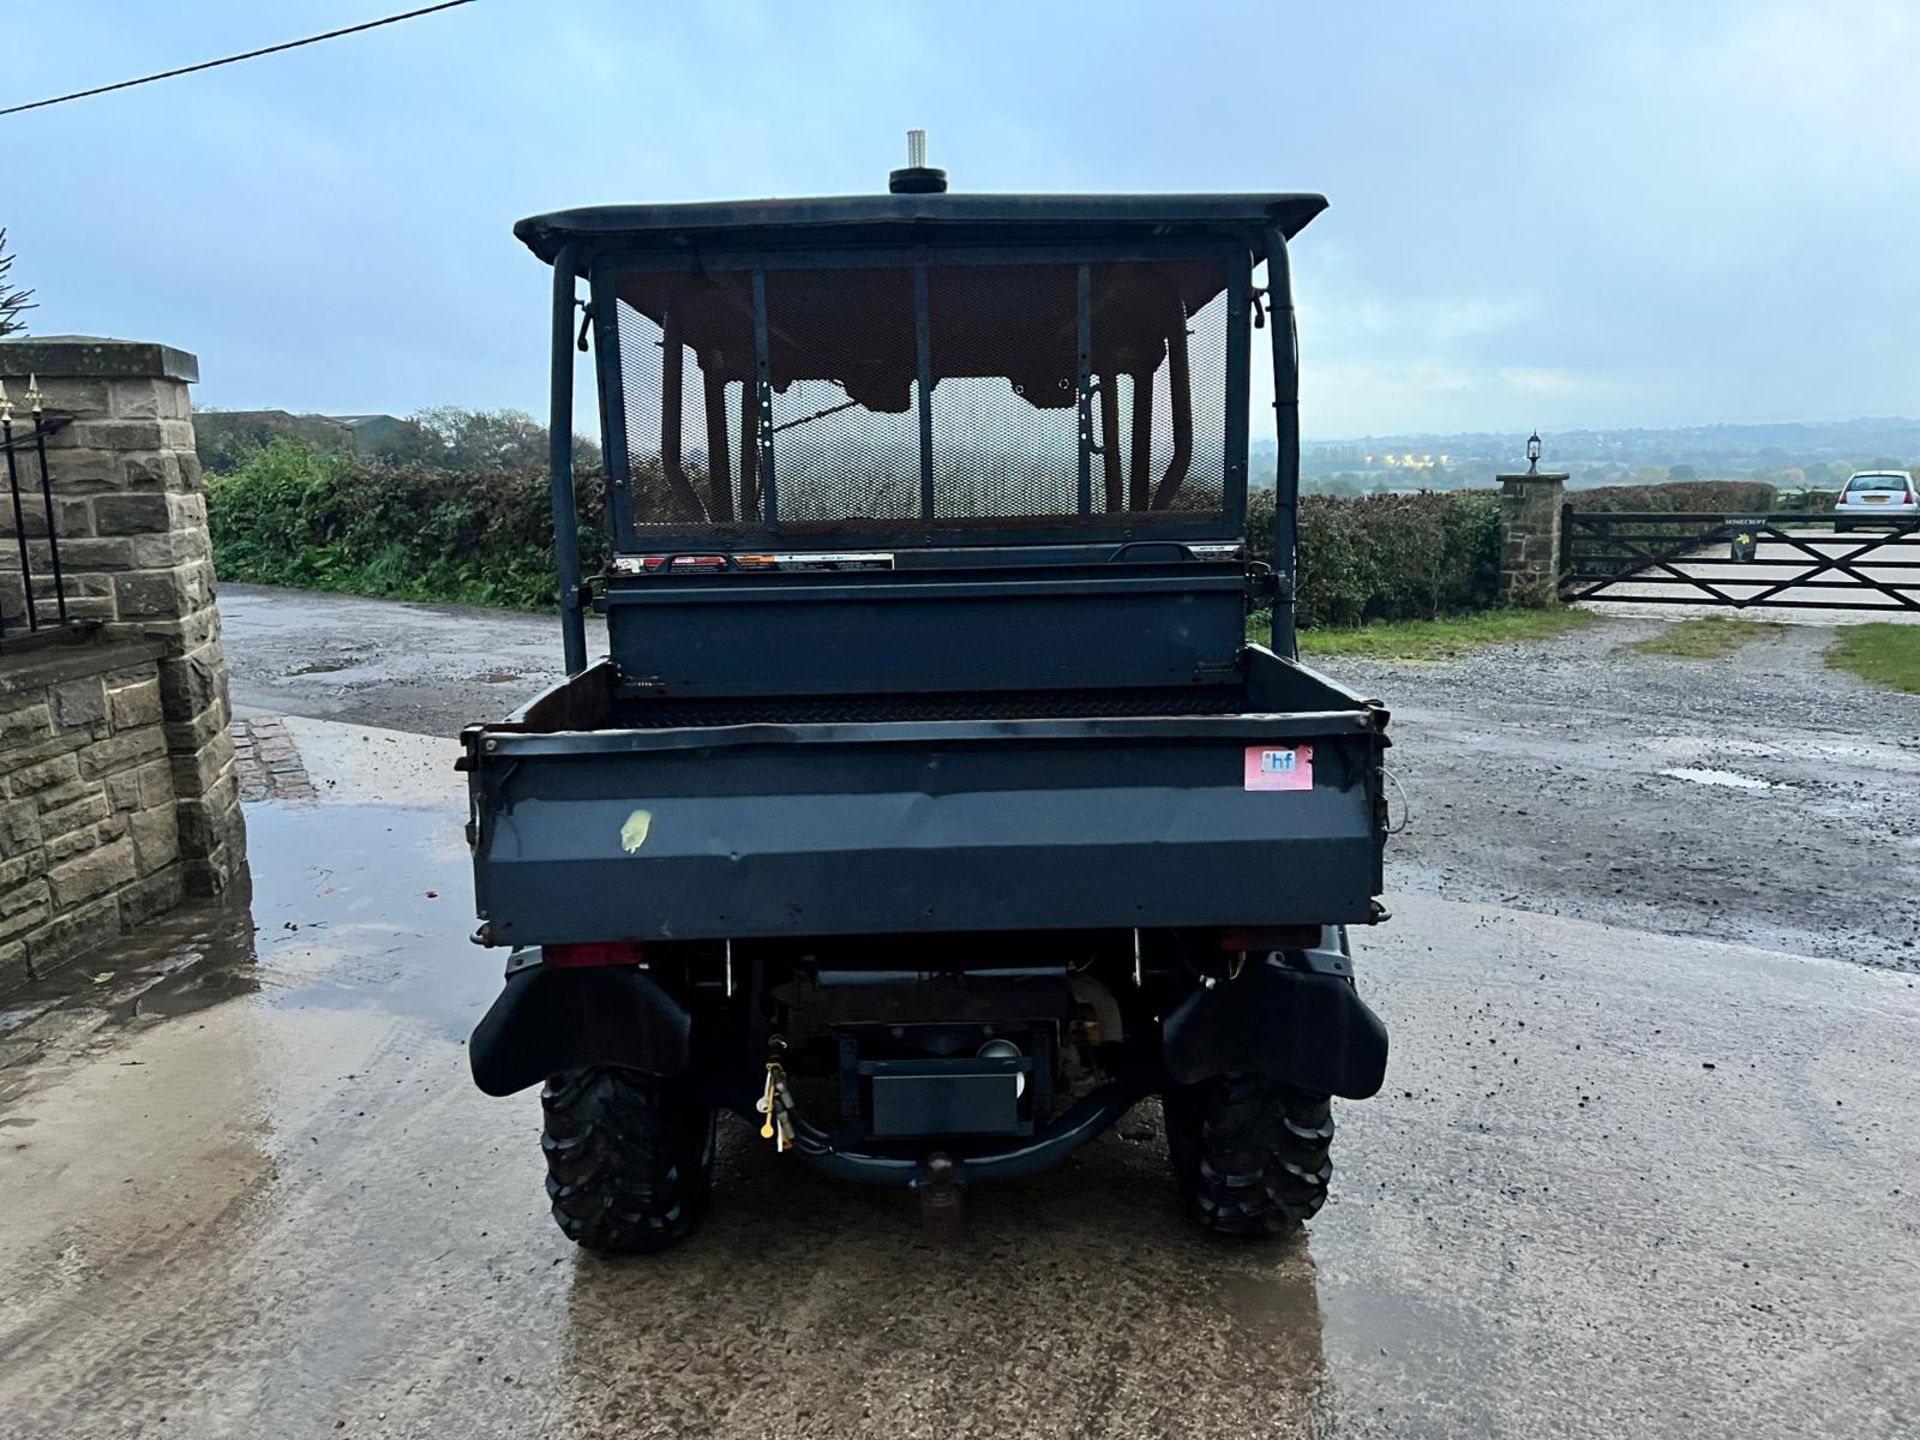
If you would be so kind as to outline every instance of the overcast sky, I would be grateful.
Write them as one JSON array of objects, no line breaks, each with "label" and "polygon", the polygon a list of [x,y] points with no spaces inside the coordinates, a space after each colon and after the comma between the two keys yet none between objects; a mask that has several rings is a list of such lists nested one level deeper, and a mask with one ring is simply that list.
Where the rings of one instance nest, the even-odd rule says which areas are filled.
[{"label": "overcast sky", "polygon": [[[1903,3],[1536,3],[1014,4],[622,3],[618,0],[481,0],[461,9],[282,55],[0,120],[12,175],[0,213],[16,255],[15,279],[39,290],[32,328],[159,339],[199,353],[202,404],[395,414],[438,403],[540,409],[544,392],[545,272],[509,235],[518,216],[578,204],[878,191],[916,124],[959,190],[992,191],[1321,190],[1333,204],[1295,243],[1308,435],[1673,424],[1920,413],[1920,131],[1912,96],[1920,64],[1920,5]],[[7,104],[125,78],[408,9],[408,0],[64,0],[5,9]]]}]

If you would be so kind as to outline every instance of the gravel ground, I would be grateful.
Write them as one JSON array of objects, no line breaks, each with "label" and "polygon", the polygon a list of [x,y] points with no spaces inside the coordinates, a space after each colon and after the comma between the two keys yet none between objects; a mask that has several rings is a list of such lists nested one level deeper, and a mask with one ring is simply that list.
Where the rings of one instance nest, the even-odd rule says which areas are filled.
[{"label": "gravel ground", "polygon": [[[1392,764],[1410,802],[1410,822],[1389,848],[1388,892],[1421,892],[1908,970],[1920,968],[1920,698],[1883,691],[1822,664],[1831,629],[1800,623],[1748,644],[1729,659],[1704,661],[1640,654],[1620,647],[1659,630],[1664,620],[1607,618],[1589,630],[1548,642],[1494,647],[1439,665],[1331,658],[1323,668],[1394,709]],[[503,714],[560,677],[558,625],[542,617],[228,585],[220,596],[236,704],[450,737],[472,720]],[[604,652],[603,631],[589,634],[590,654]]]},{"label": "gravel ground", "polygon": [[1389,890],[1413,890],[1908,970],[1920,968],[1920,698],[1879,689],[1823,664],[1832,629],[1801,624],[1761,637],[1721,661],[1642,654],[1622,647],[1659,630],[1664,621],[1609,619],[1583,632],[1540,643],[1487,648],[1442,665],[1332,658],[1324,668],[1394,709],[1392,765],[1410,801],[1411,821],[1389,848]]}]

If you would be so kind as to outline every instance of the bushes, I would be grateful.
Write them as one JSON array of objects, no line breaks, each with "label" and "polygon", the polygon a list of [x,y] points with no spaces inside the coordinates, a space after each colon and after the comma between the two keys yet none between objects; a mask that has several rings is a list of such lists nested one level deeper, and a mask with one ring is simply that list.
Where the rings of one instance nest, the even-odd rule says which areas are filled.
[{"label": "bushes", "polygon": [[1811,487],[1807,488],[1775,490],[1770,508],[1774,513],[1791,512],[1814,514],[1825,514],[1832,510],[1839,497],[1839,490]]},{"label": "bushes", "polygon": [[[517,459],[470,470],[420,462],[390,463],[313,450],[280,436],[239,462],[231,473],[206,476],[209,519],[219,573],[228,580],[307,587],[411,600],[543,609],[555,603],[551,506],[543,469]],[[1488,608],[1496,604],[1500,537],[1498,500],[1485,493],[1383,495],[1351,500],[1309,495],[1300,502],[1300,624],[1307,626],[1349,626],[1377,619],[1413,619]],[[592,575],[606,564],[603,473],[591,465],[576,477],[583,570]],[[1273,503],[1271,493],[1254,495],[1247,528],[1255,556],[1272,550]]]},{"label": "bushes", "polygon": [[[1492,607],[1498,603],[1500,520],[1497,496],[1480,492],[1425,493],[1348,499],[1307,495],[1300,500],[1298,622],[1302,627],[1351,626],[1374,620],[1420,619]],[[1248,525],[1249,543],[1255,556],[1272,552],[1273,495],[1262,492],[1251,497]]]},{"label": "bushes", "polygon": [[[470,412],[443,408],[391,425],[376,454],[353,454],[337,421],[272,414],[202,417],[201,434],[210,523],[219,571],[224,578],[418,600],[546,609],[555,601],[552,524],[545,472],[546,433],[537,421],[516,411]],[[1304,627],[1348,627],[1376,620],[1412,620],[1491,609],[1499,606],[1500,506],[1492,491],[1304,497],[1299,501],[1299,623]],[[1831,507],[1827,492],[1780,493],[1763,481],[1685,480],[1570,492],[1579,509],[1728,513]],[[578,524],[584,574],[598,573],[607,560],[604,474],[597,445],[576,436]],[[1251,495],[1247,531],[1253,556],[1271,554],[1275,499],[1270,491]],[[657,465],[634,476],[642,493],[665,490]],[[672,509],[662,493],[653,509]]]},{"label": "bushes", "polygon": [[[555,602],[552,521],[545,473],[528,465],[453,471],[421,463],[392,464],[312,451],[279,437],[227,474],[206,477],[208,509],[218,571],[225,579],[317,588],[396,598],[527,608],[546,608]],[[601,515],[605,485],[597,468],[576,477],[581,544],[587,574],[603,568],[607,554]]]},{"label": "bushes", "polygon": [[1567,492],[1567,498],[1577,510],[1609,511],[1740,513],[1765,513],[1772,508],[1774,486],[1760,481],[1706,480],[1647,485],[1619,485]]}]

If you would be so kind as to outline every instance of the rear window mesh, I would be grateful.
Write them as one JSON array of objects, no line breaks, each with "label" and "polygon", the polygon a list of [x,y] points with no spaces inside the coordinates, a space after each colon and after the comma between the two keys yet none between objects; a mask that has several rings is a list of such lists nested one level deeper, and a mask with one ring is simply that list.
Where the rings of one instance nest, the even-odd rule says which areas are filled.
[{"label": "rear window mesh", "polygon": [[893,269],[770,271],[765,278],[773,388],[771,407],[780,520],[793,523],[911,518],[920,514],[921,500],[913,279],[911,270]]},{"label": "rear window mesh", "polygon": [[[934,505],[936,518],[1065,517],[1078,515],[1078,427],[1077,266],[984,266],[937,268],[928,273],[930,350],[936,380],[932,394]],[[1017,354],[1010,319],[1020,321]]]},{"label": "rear window mesh", "polygon": [[[891,531],[1040,520],[1069,526],[1081,516],[1081,373],[1077,264],[933,265],[926,270],[932,483],[923,485],[915,274],[912,266],[769,269],[763,274],[770,392],[768,411],[780,532]],[[626,465],[610,450],[633,539],[654,532],[718,536],[765,531],[767,495],[760,457],[753,276],[738,269],[697,274],[638,272],[618,278],[612,318],[620,365],[603,376],[610,419],[622,422]],[[1091,517],[1161,511],[1218,515],[1226,469],[1229,311],[1226,261],[1180,261],[1090,265],[1087,433]]]}]

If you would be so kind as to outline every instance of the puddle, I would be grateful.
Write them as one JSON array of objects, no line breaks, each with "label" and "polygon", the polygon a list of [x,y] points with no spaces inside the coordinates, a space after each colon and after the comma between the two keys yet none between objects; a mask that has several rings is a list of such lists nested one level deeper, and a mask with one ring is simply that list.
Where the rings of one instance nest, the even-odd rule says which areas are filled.
[{"label": "puddle", "polygon": [[421,1020],[448,1038],[462,1039],[499,990],[501,959],[473,947],[467,939],[472,927],[470,875],[459,815],[439,810],[377,806],[291,808],[269,803],[248,807],[249,870],[225,902],[190,904],[111,947],[11,995],[0,1020],[0,1040],[58,1009],[94,1010],[118,1027],[138,1027],[245,1000],[285,1008],[352,1009],[370,1005]]},{"label": "puddle", "polygon": [[123,1022],[148,1017],[173,1018],[193,1014],[240,996],[255,993],[260,986],[250,934],[245,939],[206,953],[199,963],[183,970],[181,974],[134,997],[117,1015]]},{"label": "puddle", "polygon": [[[1708,762],[1720,759],[1776,760],[1816,769],[1821,762],[1884,771],[1920,773],[1920,748],[1899,748],[1899,743],[1882,745],[1862,742],[1820,741],[1797,735],[1789,745],[1737,739],[1722,735],[1678,735],[1653,737],[1644,744],[1650,755],[1697,773],[1737,774],[1741,772],[1715,771]],[[1674,778],[1694,778],[1691,773]],[[1750,784],[1736,788],[1755,788]],[[1774,784],[1765,788],[1784,788]]]},{"label": "puddle", "polygon": [[1317,1351],[1320,1344],[1321,1316],[1310,1264],[1290,1267],[1278,1267],[1272,1275],[1229,1275],[1222,1278],[1218,1293],[1222,1306],[1235,1320],[1280,1340],[1294,1340]]},{"label": "puddle", "polygon": [[245,873],[222,901],[190,901],[103,950],[94,951],[11,994],[9,1008],[0,1014],[0,1039],[23,1030],[51,1013],[67,1009],[93,1011],[124,1024],[148,1015],[181,1015],[204,1009],[255,987],[250,979],[254,958],[251,916],[248,907],[249,882]]},{"label": "puddle", "polygon": [[499,990],[502,960],[469,944],[473,925],[470,868],[459,815],[436,809],[352,805],[297,809],[267,803],[248,810],[248,844],[253,875],[252,920],[258,959],[254,969],[266,1004],[335,1008],[368,1005],[426,1020],[450,1038],[463,1038]]},{"label": "puddle", "polygon": [[1659,775],[1701,785],[1756,791],[1792,788],[1785,785],[1727,770],[1690,767],[1678,767],[1659,770]]},{"label": "puddle", "polygon": [[1754,758],[1772,758],[1780,753],[1778,746],[1762,742],[1742,740],[1724,736],[1683,736],[1659,736],[1647,742],[1647,748],[1665,757],[1681,761],[1703,759],[1716,754]]},{"label": "puddle", "polygon": [[287,676],[299,676],[337,672],[350,668],[353,662],[349,661],[316,661],[287,671]]}]

